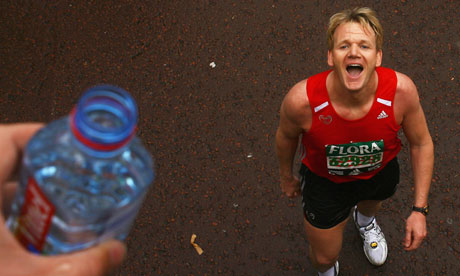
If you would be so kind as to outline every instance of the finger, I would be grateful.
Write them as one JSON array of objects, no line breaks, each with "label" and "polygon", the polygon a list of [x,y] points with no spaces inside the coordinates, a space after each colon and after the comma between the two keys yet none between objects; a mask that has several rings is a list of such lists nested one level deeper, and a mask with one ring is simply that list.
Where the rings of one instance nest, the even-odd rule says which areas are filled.
[{"label": "finger", "polygon": [[290,191],[292,192],[287,192],[286,194],[289,198],[293,198],[299,195],[298,194],[296,191]]},{"label": "finger", "polygon": [[426,234],[414,234],[414,236],[410,249],[413,250],[419,248],[426,236]]},{"label": "finger", "polygon": [[412,240],[412,232],[409,228],[408,230],[407,228],[405,237],[404,242],[403,244],[406,250],[411,246]]},{"label": "finger", "polygon": [[415,239],[410,245],[409,247],[405,248],[404,247],[405,251],[412,251],[416,249],[417,249],[419,244],[417,246]]},{"label": "finger", "polygon": [[294,192],[294,197],[298,197],[300,195],[300,191],[299,190]]},{"label": "finger", "polygon": [[35,133],[41,128],[42,128],[44,124],[42,123],[20,123],[22,124],[17,124],[9,125],[8,127],[12,129],[11,132],[13,139],[14,142],[17,149],[22,150]]},{"label": "finger", "polygon": [[110,240],[96,246],[83,251],[70,254],[69,255],[56,257],[57,265],[52,266],[52,270],[46,274],[47,276],[68,275],[72,275],[99,276],[106,275],[113,271],[120,266],[126,254],[126,247],[122,242],[114,240]]},{"label": "finger", "polygon": [[413,250],[414,250],[418,248],[421,244],[423,239],[417,238],[415,238],[412,243],[410,248],[408,249]]},{"label": "finger", "polygon": [[423,240],[423,238],[420,238],[418,237],[414,234],[411,238],[410,242],[404,249],[407,251],[411,251],[417,249],[419,247]]},{"label": "finger", "polygon": [[12,201],[13,201],[17,186],[17,182],[16,181],[6,182],[3,186],[0,186],[2,196],[2,200],[0,200],[4,217],[7,218],[10,212],[11,206]]}]

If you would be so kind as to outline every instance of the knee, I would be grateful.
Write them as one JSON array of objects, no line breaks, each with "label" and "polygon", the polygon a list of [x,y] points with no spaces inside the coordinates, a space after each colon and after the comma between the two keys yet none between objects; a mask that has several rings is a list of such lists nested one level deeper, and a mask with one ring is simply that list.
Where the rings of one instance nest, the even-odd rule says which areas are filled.
[{"label": "knee", "polygon": [[316,268],[323,269],[332,267],[338,259],[338,255],[328,255],[314,254],[310,254],[310,257],[311,261]]}]

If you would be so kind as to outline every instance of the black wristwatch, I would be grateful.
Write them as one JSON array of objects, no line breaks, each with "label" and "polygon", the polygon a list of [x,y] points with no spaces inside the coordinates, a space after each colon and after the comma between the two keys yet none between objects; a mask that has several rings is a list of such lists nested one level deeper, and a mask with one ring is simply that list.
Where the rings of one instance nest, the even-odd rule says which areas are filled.
[{"label": "black wristwatch", "polygon": [[428,206],[422,207],[420,207],[412,206],[412,210],[415,211],[419,212],[426,216],[428,215],[429,210]]}]

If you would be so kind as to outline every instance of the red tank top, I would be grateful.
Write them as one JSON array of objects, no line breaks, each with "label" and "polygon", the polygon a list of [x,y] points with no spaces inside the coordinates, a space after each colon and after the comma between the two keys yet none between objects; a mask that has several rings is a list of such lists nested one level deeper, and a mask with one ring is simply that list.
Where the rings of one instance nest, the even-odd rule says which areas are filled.
[{"label": "red tank top", "polygon": [[401,142],[396,134],[401,127],[396,123],[393,110],[393,104],[397,82],[396,72],[388,68],[379,67],[375,69],[378,75],[378,86],[372,107],[364,117],[356,120],[347,120],[338,115],[330,102],[326,86],[326,79],[331,70],[310,77],[307,82],[307,93],[312,113],[312,124],[309,131],[303,133],[300,153],[302,162],[313,172],[334,182],[339,183],[362,179],[369,179],[378,172],[391,160],[395,157],[401,148]]}]

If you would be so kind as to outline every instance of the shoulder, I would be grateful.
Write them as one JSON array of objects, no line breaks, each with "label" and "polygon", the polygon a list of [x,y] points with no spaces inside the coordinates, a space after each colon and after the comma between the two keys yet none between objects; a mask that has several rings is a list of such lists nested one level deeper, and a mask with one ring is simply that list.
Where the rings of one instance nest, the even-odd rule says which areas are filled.
[{"label": "shoulder", "polygon": [[302,108],[310,105],[309,104],[306,88],[307,83],[307,79],[305,79],[295,84],[289,91],[286,95],[283,101],[283,105],[287,107],[296,109],[298,108]]},{"label": "shoulder", "polygon": [[395,95],[394,106],[396,114],[395,114],[398,118],[398,115],[402,118],[409,112],[413,111],[420,106],[420,101],[417,89],[415,84],[410,77],[400,72],[396,72],[397,80],[397,85]]},{"label": "shoulder", "polygon": [[417,89],[414,83],[411,78],[410,78],[406,75],[402,73],[394,71],[396,72],[397,80],[396,94],[400,94],[408,96],[416,96],[418,99],[418,94]]},{"label": "shoulder", "polygon": [[289,91],[284,98],[281,107],[280,111],[281,121],[285,122],[293,127],[306,131],[309,127],[311,114],[311,111],[306,89],[307,79],[305,79],[295,84]]},{"label": "shoulder", "polygon": [[299,82],[292,87],[286,95],[283,101],[281,108],[284,113],[293,119],[302,115],[306,111],[310,111],[310,106],[307,94],[306,87],[307,83],[307,79],[306,79]]},{"label": "shoulder", "polygon": [[419,102],[419,97],[418,92],[416,86],[412,80],[406,75],[402,73],[398,72],[396,72],[397,80],[397,85],[395,95],[395,101],[397,101],[401,103],[402,104],[408,104],[412,103]]}]

